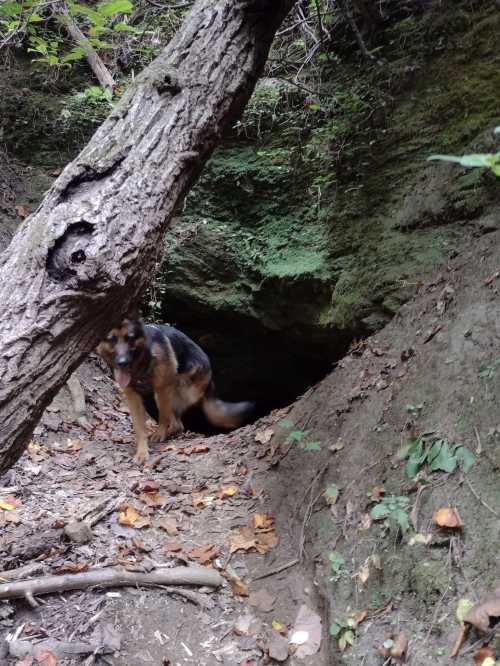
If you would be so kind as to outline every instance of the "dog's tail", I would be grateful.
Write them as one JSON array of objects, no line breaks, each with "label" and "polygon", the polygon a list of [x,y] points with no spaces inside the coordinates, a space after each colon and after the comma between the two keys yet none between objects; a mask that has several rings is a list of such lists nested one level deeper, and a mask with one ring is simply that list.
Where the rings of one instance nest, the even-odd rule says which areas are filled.
[{"label": "dog's tail", "polygon": [[212,381],[202,400],[201,406],[204,413],[210,423],[218,428],[231,429],[239,427],[249,422],[254,414],[255,408],[255,402],[245,401],[234,403],[225,402],[217,398],[213,382]]}]

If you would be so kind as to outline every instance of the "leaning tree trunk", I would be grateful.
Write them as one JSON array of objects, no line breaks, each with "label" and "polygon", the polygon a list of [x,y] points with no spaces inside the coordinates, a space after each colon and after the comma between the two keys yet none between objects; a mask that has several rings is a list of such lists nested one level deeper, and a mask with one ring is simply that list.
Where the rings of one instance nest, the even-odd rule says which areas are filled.
[{"label": "leaning tree trunk", "polygon": [[274,34],[294,0],[198,0],[183,26],[162,54],[139,76],[81,154],[61,174],[36,212],[25,221],[0,260],[0,473],[17,461],[46,405],[75,368],[109,328],[134,304],[150,277],[163,243],[163,236],[170,218],[199,174],[225,128],[238,117],[251,94],[266,58]]}]

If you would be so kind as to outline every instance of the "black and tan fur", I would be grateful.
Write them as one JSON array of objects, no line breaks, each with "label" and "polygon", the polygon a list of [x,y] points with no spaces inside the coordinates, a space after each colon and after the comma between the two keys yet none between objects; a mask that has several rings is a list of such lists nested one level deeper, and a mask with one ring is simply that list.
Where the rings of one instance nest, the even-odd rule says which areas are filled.
[{"label": "black and tan fur", "polygon": [[242,425],[251,416],[254,406],[252,402],[226,403],[216,398],[209,358],[203,350],[185,334],[170,325],[157,325],[145,324],[138,320],[124,319],[119,327],[112,329],[106,338],[99,344],[97,351],[113,369],[115,378],[127,400],[136,436],[137,448],[135,459],[138,463],[143,463],[148,455],[145,402],[153,395],[158,411],[158,427],[151,437],[152,442],[164,441],[168,437],[183,431],[182,414],[191,406],[199,403],[209,422],[216,427],[231,429]]}]

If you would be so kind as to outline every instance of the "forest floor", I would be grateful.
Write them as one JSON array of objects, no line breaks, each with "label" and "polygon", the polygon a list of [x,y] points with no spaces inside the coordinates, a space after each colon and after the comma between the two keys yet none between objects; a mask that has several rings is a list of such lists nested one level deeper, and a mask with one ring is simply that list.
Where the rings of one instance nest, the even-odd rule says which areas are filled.
[{"label": "forest floor", "polygon": [[[211,437],[189,434],[153,447],[148,465],[140,469],[133,461],[133,439],[129,419],[112,382],[90,361],[80,371],[92,426],[86,429],[72,423],[64,390],[46,412],[25,455],[0,481],[0,550],[3,572],[28,565],[33,575],[76,574],[90,569],[119,566],[133,572],[149,571],[159,564],[200,565],[225,572],[221,588],[185,589],[131,587],[95,588],[36,597],[40,607],[32,609],[25,599],[0,602],[0,664],[103,664],[129,666],[197,664],[251,666],[282,661],[311,666],[342,664],[372,665],[450,663],[449,653],[460,630],[455,614],[461,598],[477,604],[499,584],[500,509],[498,397],[500,393],[499,230],[470,226],[475,244],[460,249],[439,274],[415,277],[415,296],[383,331],[353,348],[332,373],[293,405],[233,433]],[[465,474],[458,468],[433,470],[421,456],[412,475],[405,474],[406,461],[398,453],[405,442],[420,438],[424,450],[439,439],[445,468],[460,446],[475,456],[474,466]],[[65,540],[64,526],[94,509],[101,513],[85,544]],[[457,509],[463,526],[451,529],[434,524],[432,517],[441,508]],[[470,664],[482,643],[472,631],[454,664]],[[384,642],[398,635],[407,646],[399,656],[379,656]],[[87,651],[69,657],[67,644],[87,643]],[[500,657],[500,637],[488,634],[489,649]],[[490,620],[499,616],[499,598],[492,596]],[[385,520],[375,520],[372,509],[385,503]],[[407,518],[389,508],[391,496]],[[336,638],[328,638],[329,626],[338,627]],[[354,644],[342,653],[341,638]]]}]

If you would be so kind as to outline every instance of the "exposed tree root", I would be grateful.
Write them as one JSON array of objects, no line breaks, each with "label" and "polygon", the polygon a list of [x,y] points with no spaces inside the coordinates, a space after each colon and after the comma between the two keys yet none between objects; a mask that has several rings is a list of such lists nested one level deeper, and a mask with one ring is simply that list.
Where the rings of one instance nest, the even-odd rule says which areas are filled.
[{"label": "exposed tree root", "polygon": [[34,596],[75,589],[84,589],[97,586],[102,587],[149,585],[191,585],[217,587],[224,581],[218,572],[202,567],[193,566],[191,567],[177,567],[146,573],[132,572],[116,568],[97,569],[75,574],[67,574],[56,576],[48,576],[10,583],[0,584],[0,599],[24,598],[33,606],[37,606]]}]

